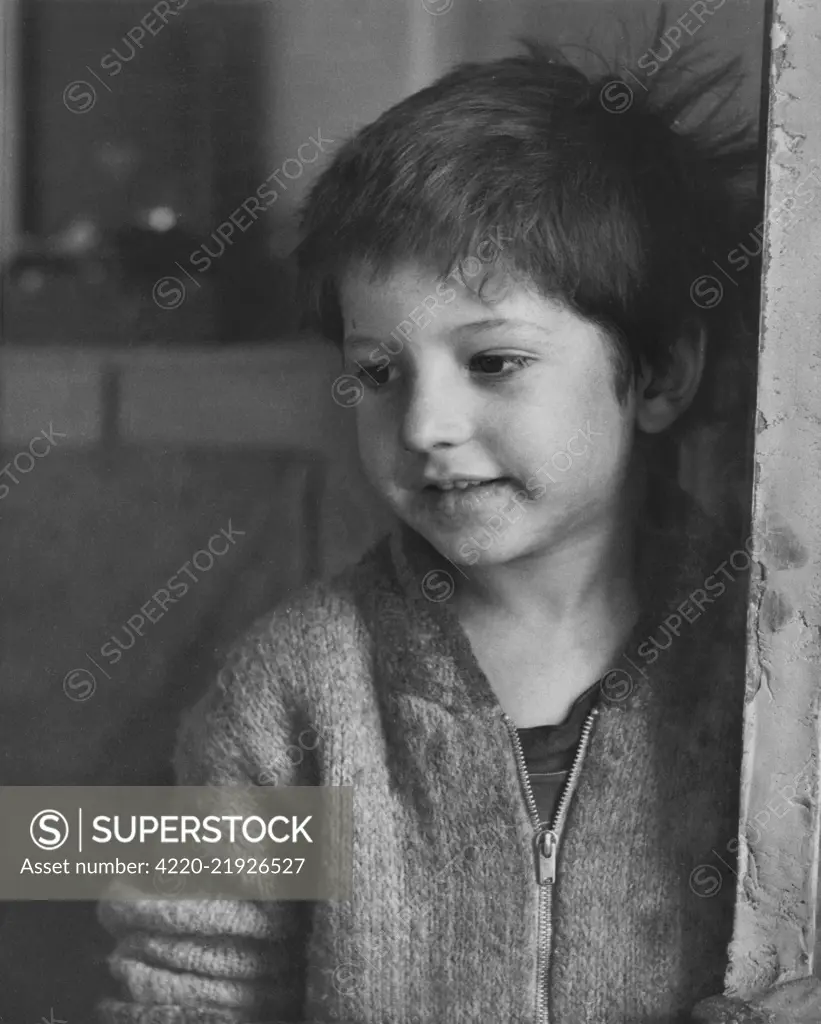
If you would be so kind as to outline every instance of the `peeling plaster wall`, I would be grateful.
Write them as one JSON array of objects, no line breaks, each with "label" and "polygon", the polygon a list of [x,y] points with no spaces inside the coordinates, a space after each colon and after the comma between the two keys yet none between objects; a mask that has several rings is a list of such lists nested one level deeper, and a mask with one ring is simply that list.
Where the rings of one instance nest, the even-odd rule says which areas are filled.
[{"label": "peeling plaster wall", "polygon": [[728,994],[749,997],[777,982],[821,972],[821,953],[815,923],[818,889],[819,827],[819,695],[821,685],[821,187],[821,7],[816,0],[775,0],[769,129],[764,283],[755,459],[754,534],[756,567],[750,599],[737,915],[727,982]]}]

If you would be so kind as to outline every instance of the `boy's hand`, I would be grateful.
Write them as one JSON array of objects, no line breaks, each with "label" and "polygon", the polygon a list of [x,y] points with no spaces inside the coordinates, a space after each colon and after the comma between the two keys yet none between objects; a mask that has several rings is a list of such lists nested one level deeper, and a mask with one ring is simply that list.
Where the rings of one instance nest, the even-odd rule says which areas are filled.
[{"label": "boy's hand", "polygon": [[693,1011],[692,1024],[819,1024],[821,1020],[821,980],[813,977],[777,986],[765,995],[747,1003],[721,996],[710,998],[699,1003]]}]

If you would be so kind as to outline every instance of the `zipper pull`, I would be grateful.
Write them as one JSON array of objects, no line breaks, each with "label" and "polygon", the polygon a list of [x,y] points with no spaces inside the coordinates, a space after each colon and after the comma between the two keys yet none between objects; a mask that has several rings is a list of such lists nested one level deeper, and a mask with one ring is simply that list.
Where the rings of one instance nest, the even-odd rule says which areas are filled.
[{"label": "zipper pull", "polygon": [[555,884],[558,841],[558,836],[548,827],[539,830],[536,835],[534,841],[536,859],[537,881],[539,885]]}]

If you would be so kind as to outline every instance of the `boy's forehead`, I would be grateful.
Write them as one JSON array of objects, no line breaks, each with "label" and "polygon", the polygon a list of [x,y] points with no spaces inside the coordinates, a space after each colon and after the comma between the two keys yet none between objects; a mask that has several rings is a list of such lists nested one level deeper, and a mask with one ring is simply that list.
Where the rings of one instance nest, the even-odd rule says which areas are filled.
[{"label": "boy's forehead", "polygon": [[605,360],[607,348],[602,330],[576,313],[564,302],[546,297],[516,281],[505,289],[502,297],[489,302],[484,299],[469,284],[460,284],[455,277],[444,277],[434,269],[426,269],[414,264],[405,264],[377,274],[365,267],[351,268],[339,286],[343,319],[343,342],[346,352],[357,358],[369,354],[392,337],[402,348],[407,344],[450,348],[463,342],[523,346],[579,362],[592,358],[596,363]]},{"label": "boy's forehead", "polygon": [[415,319],[414,314],[424,309],[443,326],[468,320],[503,319],[527,308],[532,316],[541,316],[549,312],[556,316],[563,309],[559,303],[543,297],[502,271],[488,271],[474,281],[458,269],[448,274],[414,262],[405,262],[380,271],[362,263],[350,265],[340,279],[340,302],[346,331],[365,331],[369,326],[382,330],[394,320]]}]

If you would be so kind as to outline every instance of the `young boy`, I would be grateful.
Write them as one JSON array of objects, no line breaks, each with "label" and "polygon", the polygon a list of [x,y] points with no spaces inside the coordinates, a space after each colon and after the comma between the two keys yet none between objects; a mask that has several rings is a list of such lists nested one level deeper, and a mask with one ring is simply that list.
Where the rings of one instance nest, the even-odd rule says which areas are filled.
[{"label": "young boy", "polygon": [[[298,259],[313,320],[341,344],[347,368],[336,385],[355,395],[360,454],[370,481],[396,515],[397,528],[355,567],[330,583],[313,585],[273,612],[238,645],[216,684],[185,720],[176,757],[179,784],[351,785],[355,787],[354,894],[349,903],[113,902],[101,905],[100,919],[121,940],[110,961],[124,992],[100,1005],[105,1024],[348,1021],[360,1024],[472,1022],[515,1024],[671,1024],[692,1019],[695,1004],[722,991],[732,924],[744,675],[745,544],[715,528],[676,484],[675,444],[721,394],[740,314],[733,295],[705,310],[694,285],[745,230],[737,183],[751,156],[743,133],[684,132],[679,118],[722,81],[717,74],[666,104],[637,94],[614,109],[612,78],[590,79],[559,57],[533,49],[525,56],[459,68],[360,131],[322,175],[308,198]],[[701,1020],[757,1011],[720,999],[701,1005]],[[280,756],[295,744],[304,748],[297,764]]]}]

